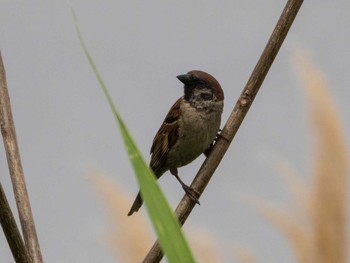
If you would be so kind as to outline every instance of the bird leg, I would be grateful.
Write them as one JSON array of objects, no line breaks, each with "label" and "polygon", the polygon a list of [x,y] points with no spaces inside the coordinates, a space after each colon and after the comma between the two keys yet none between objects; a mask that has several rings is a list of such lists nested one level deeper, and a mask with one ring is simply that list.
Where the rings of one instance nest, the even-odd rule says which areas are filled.
[{"label": "bird leg", "polygon": [[171,174],[175,176],[175,177],[181,185],[184,190],[190,199],[199,205],[200,205],[198,198],[200,194],[200,193],[191,187],[187,185],[182,181],[178,175],[178,171],[175,167],[175,169],[170,169]]}]

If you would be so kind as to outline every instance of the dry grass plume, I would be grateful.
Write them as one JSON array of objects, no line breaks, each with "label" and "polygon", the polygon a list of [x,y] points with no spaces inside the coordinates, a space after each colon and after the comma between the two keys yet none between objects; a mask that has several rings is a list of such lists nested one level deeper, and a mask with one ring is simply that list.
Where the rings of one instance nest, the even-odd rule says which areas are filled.
[{"label": "dry grass plume", "polygon": [[305,92],[309,108],[313,139],[313,184],[311,189],[312,197],[311,202],[312,204],[310,218],[313,228],[313,240],[316,251],[317,258],[316,262],[323,263],[345,263],[347,255],[347,211],[346,207],[347,199],[347,181],[348,169],[346,144],[340,119],[335,103],[330,93],[326,83],[321,73],[312,65],[311,61],[304,56],[298,56],[297,68],[301,77]]},{"label": "dry grass plume", "polygon": [[280,173],[285,178],[286,184],[293,199],[293,208],[286,214],[267,202],[260,200],[258,206],[260,210],[280,231],[288,240],[295,254],[297,263],[346,263],[348,250],[347,230],[347,205],[348,169],[346,143],[339,115],[334,101],[322,75],[305,55],[297,55],[296,65],[305,93],[307,108],[309,115],[313,140],[311,156],[312,162],[312,170],[311,185],[306,187],[291,170],[289,166],[284,164],[280,168]]},{"label": "dry grass plume", "polygon": [[[133,201],[128,194],[124,192],[118,184],[114,182],[106,176],[99,174],[89,176],[93,186],[101,197],[108,213],[110,221],[109,230],[106,234],[107,246],[113,254],[117,262],[133,263],[142,261],[153,243],[154,239],[151,233],[150,224],[144,215],[140,212],[130,217],[126,215]],[[198,262],[209,263],[223,262],[219,259],[216,246],[218,242],[210,233],[200,228],[193,228],[188,231],[189,243]]]},{"label": "dry grass plume", "polygon": [[133,263],[137,262],[141,262],[145,255],[148,251],[153,240],[149,225],[145,217],[141,216],[136,216],[128,217],[127,212],[132,201],[130,197],[114,182],[106,176],[99,174],[89,176],[91,182],[97,192],[102,198],[109,216],[110,223],[108,227],[109,230],[106,234],[106,243],[108,247],[113,254],[117,262]]}]

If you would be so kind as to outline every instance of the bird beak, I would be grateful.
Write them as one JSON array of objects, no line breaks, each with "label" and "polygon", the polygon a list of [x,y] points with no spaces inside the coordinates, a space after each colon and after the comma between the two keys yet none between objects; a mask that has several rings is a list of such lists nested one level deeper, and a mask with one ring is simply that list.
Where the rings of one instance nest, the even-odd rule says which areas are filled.
[{"label": "bird beak", "polygon": [[186,84],[190,84],[191,82],[191,78],[189,74],[181,74],[183,75],[178,75],[177,77],[180,81],[186,85]]}]

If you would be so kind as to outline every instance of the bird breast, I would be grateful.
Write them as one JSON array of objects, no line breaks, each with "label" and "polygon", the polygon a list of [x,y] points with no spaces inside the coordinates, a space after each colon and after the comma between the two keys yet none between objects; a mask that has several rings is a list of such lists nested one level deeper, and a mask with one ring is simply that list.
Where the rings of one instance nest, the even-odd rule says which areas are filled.
[{"label": "bird breast", "polygon": [[179,120],[179,138],[168,154],[167,163],[167,167],[181,167],[191,162],[206,150],[215,138],[220,127],[221,117],[223,106],[223,101],[212,101],[212,104],[207,109],[198,109],[194,107],[188,102],[184,100],[180,107],[181,114]]}]

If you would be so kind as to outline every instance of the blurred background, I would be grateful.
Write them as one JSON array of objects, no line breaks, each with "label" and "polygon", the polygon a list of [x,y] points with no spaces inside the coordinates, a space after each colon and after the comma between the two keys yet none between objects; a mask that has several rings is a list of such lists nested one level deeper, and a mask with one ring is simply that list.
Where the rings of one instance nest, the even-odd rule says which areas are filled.
[{"label": "blurred background", "polygon": [[[125,217],[138,189],[119,131],[103,94],[82,51],[75,30],[70,8],[66,1],[13,1],[3,0],[0,12],[0,43],[27,185],[44,260],[48,262],[118,262],[105,242],[111,221],[104,202],[89,176],[103,176],[120,187],[131,199],[126,201]],[[225,105],[222,123],[226,121],[261,53],[287,1],[268,0],[262,1],[105,1],[75,0],[70,2],[75,9],[83,36],[119,110],[145,158],[149,162],[149,150],[154,136],[170,107],[183,94],[183,86],[175,77],[194,68],[209,72],[219,80],[225,92]],[[188,221],[188,227],[204,229],[208,235],[225,244],[223,251],[233,247],[247,249],[257,258],[257,262],[295,262],[295,256],[289,244],[270,221],[265,219],[247,200],[251,197],[267,200],[287,212],[289,199],[285,184],[276,171],[275,162],[289,162],[299,179],[309,183],[312,168],[311,131],[304,95],[294,61],[296,51],[301,50],[309,55],[326,80],[339,111],[345,135],[350,133],[349,89],[350,47],[349,15],[350,1],[316,1],[305,1],[253,105],[216,173],[201,198],[201,205],[195,208]],[[183,196],[183,191],[173,176],[162,176],[160,183],[173,208]],[[0,180],[14,209],[15,207],[4,151],[1,146]],[[180,169],[180,177],[189,184],[205,158],[201,157],[189,165]],[[0,239],[1,262],[14,262],[2,233]],[[142,208],[134,217],[146,216]]]}]

